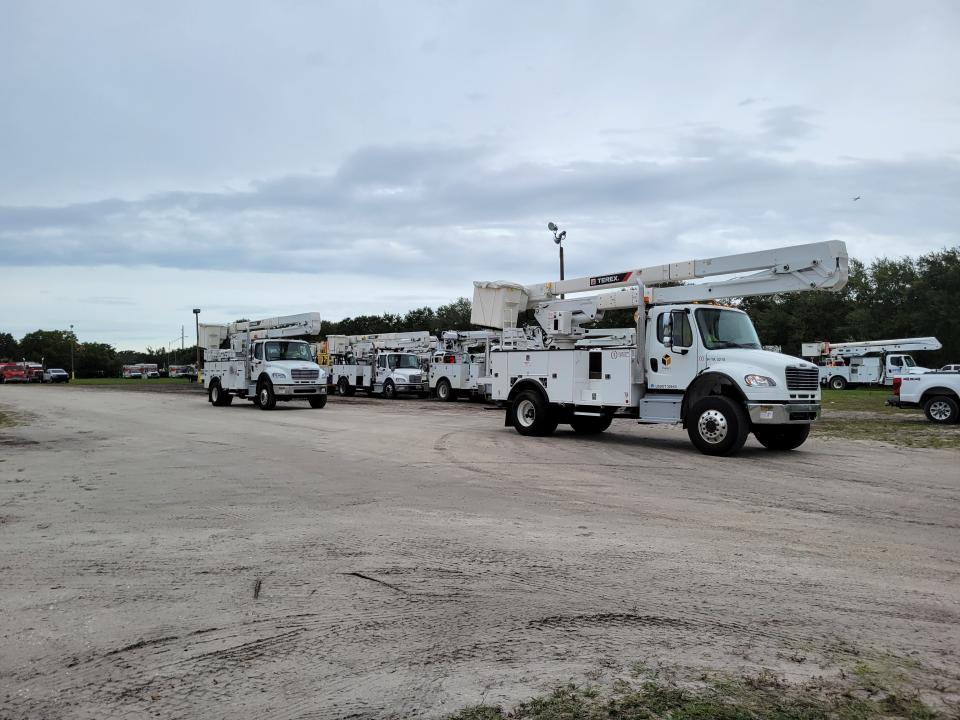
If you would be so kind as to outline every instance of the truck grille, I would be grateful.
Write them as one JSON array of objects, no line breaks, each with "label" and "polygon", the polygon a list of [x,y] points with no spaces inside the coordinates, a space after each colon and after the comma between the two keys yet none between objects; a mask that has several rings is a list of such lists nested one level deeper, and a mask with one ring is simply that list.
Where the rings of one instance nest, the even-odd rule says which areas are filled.
[{"label": "truck grille", "polygon": [[409,377],[409,383],[414,384],[422,382],[422,374],[411,374]]},{"label": "truck grille", "polygon": [[317,380],[319,377],[319,370],[315,369],[291,369],[291,375],[293,380]]},{"label": "truck grille", "polygon": [[787,368],[786,372],[787,390],[816,390],[819,386],[819,370],[816,368]]}]

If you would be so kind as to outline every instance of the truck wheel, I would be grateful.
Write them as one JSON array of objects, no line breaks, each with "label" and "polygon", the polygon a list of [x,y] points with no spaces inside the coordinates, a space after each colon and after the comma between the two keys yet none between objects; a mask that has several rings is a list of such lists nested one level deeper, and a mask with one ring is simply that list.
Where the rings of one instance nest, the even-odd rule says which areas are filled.
[{"label": "truck wheel", "polygon": [[939,424],[947,424],[956,423],[960,417],[960,413],[957,401],[951,397],[944,395],[932,396],[924,402],[924,412],[929,421]]},{"label": "truck wheel", "polygon": [[338,380],[337,387],[337,392],[340,397],[345,397],[350,395],[350,386],[348,381],[346,377],[342,377]]},{"label": "truck wheel", "polygon": [[263,410],[271,410],[275,408],[277,400],[272,387],[272,383],[268,380],[262,380],[259,385],[257,391],[257,405]]},{"label": "truck wheel", "polygon": [[437,398],[442,401],[449,402],[456,399],[456,395],[453,390],[448,379],[442,378],[437,382],[436,390]]},{"label": "truck wheel", "polygon": [[520,392],[509,407],[508,411],[511,415],[512,424],[519,433],[526,436],[546,436],[552,434],[559,424],[556,412],[551,408],[542,394],[532,390]]},{"label": "truck wheel", "polygon": [[585,435],[600,434],[610,427],[613,418],[610,416],[597,417],[589,416],[573,416],[570,420],[570,424],[575,433]]},{"label": "truck wheel", "polygon": [[223,398],[225,394],[218,381],[214,380],[210,384],[208,392],[208,401],[214,406],[219,407],[223,405]]},{"label": "truck wheel", "polygon": [[316,409],[320,409],[326,406],[327,400],[327,395],[320,395],[318,396],[309,398],[309,404],[311,408]]},{"label": "truck wheel", "polygon": [[743,407],[736,401],[724,396],[709,396],[698,401],[693,407],[687,418],[688,435],[694,446],[704,454],[718,456],[726,456],[734,454],[740,450],[745,442],[750,430],[749,420]]},{"label": "truck wheel", "polygon": [[800,425],[757,425],[753,427],[753,433],[758,442],[768,449],[780,451],[787,451],[795,449],[805,442],[810,432],[810,425],[804,424]]},{"label": "truck wheel", "polygon": [[830,379],[829,383],[831,388],[835,390],[842,390],[846,389],[848,383],[844,377],[840,376],[835,376]]},{"label": "truck wheel", "polygon": [[397,395],[395,387],[393,381],[387,380],[383,387],[383,397],[387,399],[395,399]]}]

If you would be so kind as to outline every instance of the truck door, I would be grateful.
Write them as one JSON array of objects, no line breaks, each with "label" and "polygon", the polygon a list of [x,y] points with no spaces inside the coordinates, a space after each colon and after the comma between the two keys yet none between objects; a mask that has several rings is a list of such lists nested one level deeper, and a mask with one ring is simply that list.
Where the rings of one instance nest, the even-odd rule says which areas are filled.
[{"label": "truck door", "polygon": [[693,330],[691,315],[683,310],[672,310],[666,308],[654,310],[656,314],[652,321],[647,323],[646,366],[648,389],[681,390],[685,389],[696,375],[698,366],[698,356],[704,354]]},{"label": "truck door", "polygon": [[250,373],[249,382],[252,384],[256,384],[264,365],[263,350],[264,343],[260,342],[255,342],[251,349]]},{"label": "truck door", "polygon": [[390,372],[388,365],[388,355],[385,353],[380,353],[377,358],[377,362],[375,380],[376,385],[382,385],[389,376]]}]

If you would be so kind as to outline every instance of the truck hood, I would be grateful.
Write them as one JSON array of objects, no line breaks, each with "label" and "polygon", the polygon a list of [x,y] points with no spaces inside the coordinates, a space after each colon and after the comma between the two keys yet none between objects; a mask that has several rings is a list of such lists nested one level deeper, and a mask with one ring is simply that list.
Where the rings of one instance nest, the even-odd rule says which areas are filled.
[{"label": "truck hood", "polygon": [[276,360],[266,362],[266,372],[278,372],[282,371],[289,376],[291,370],[295,369],[308,370],[315,370],[319,371],[319,378],[325,378],[325,371],[318,364],[306,361],[298,360]]},{"label": "truck hood", "polygon": [[[814,364],[797,357],[771,351],[737,348],[706,351],[707,369],[726,373],[749,395],[782,395],[786,390],[786,368],[799,368],[818,371],[818,367]],[[744,379],[749,373],[773,378],[778,386],[773,388],[746,387]]]},{"label": "truck hood", "polygon": [[393,376],[408,382],[412,376],[421,376],[422,378],[423,371],[419,369],[405,368],[397,369],[392,372]]}]

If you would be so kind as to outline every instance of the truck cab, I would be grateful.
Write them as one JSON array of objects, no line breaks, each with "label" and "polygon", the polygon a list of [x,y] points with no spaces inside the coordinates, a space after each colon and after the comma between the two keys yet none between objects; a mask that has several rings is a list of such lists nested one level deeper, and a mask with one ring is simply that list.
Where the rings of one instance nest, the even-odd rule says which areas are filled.
[{"label": "truck cab", "polygon": [[374,380],[374,392],[381,392],[386,398],[391,398],[398,394],[407,393],[414,393],[420,395],[426,393],[428,388],[419,356],[415,353],[399,352],[382,352],[377,353]]}]

